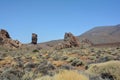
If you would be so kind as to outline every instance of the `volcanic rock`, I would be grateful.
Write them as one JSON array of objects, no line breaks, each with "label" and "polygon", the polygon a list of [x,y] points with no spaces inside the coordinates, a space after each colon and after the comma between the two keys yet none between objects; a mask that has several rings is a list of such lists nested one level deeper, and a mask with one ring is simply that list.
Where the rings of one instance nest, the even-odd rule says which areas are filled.
[{"label": "volcanic rock", "polygon": [[60,49],[74,47],[79,47],[80,46],[80,42],[78,38],[71,33],[69,32],[70,33],[65,33],[64,37],[64,41],[60,43],[59,42],[57,46],[56,49]]},{"label": "volcanic rock", "polygon": [[10,36],[8,32],[6,30],[2,29],[0,31],[0,36],[4,38],[10,38]]},{"label": "volcanic rock", "polygon": [[72,46],[75,47],[79,47],[80,45],[79,39],[71,33],[69,32],[70,33],[65,33],[64,38],[65,43],[66,43],[70,44],[71,48]]},{"label": "volcanic rock", "polygon": [[93,45],[93,43],[89,40],[85,38],[85,40],[84,38],[81,42],[85,45],[85,44],[89,45]]},{"label": "volcanic rock", "polygon": [[32,34],[32,42],[30,43],[34,44],[37,44],[37,34],[33,33]]},{"label": "volcanic rock", "polygon": [[13,48],[17,48],[21,46],[22,44],[17,40],[12,40],[9,34],[6,30],[2,29],[0,31],[0,45],[2,45],[6,47]]}]

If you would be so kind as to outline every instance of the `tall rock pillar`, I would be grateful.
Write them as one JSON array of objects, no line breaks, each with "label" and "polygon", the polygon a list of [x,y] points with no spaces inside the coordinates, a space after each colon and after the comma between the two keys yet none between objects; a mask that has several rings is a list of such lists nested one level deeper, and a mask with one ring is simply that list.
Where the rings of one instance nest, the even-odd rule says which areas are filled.
[{"label": "tall rock pillar", "polygon": [[32,34],[32,42],[30,43],[34,44],[37,44],[37,34],[33,33]]}]

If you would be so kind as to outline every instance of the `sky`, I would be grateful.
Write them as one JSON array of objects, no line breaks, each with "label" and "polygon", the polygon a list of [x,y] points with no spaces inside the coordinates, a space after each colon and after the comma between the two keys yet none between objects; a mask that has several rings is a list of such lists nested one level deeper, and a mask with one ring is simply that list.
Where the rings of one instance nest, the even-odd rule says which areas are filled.
[{"label": "sky", "polygon": [[8,31],[10,35],[13,39],[18,40],[23,43],[30,43],[31,41],[31,37],[32,33],[34,33],[38,34],[38,43],[54,40],[61,39],[65,38],[64,37],[64,33],[67,32],[71,32],[75,35],[77,36],[97,26],[101,26],[114,25],[120,24],[120,0],[0,0],[0,29],[4,29]]}]

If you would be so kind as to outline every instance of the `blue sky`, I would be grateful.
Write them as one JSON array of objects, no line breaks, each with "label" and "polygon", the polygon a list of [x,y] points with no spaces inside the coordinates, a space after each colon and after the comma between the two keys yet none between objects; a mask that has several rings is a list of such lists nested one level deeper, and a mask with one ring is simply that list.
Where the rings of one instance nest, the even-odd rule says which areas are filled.
[{"label": "blue sky", "polygon": [[15,39],[19,40],[24,43],[30,43],[31,41],[31,35],[33,32],[38,34],[38,42],[43,42],[52,40],[61,39],[64,37],[64,33],[67,32],[72,32],[75,36],[79,35],[92,28],[98,26],[111,25],[115,25],[120,24],[120,0],[0,0],[0,28],[6,29],[10,34],[13,39]]}]

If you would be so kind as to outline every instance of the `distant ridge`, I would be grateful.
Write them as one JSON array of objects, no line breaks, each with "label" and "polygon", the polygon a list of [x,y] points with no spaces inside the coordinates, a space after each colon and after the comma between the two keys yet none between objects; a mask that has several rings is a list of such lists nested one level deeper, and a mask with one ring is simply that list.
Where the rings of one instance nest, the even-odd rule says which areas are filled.
[{"label": "distant ridge", "polygon": [[86,32],[79,36],[78,36],[80,40],[85,39],[87,39],[91,41],[92,43],[97,44],[109,44],[116,43],[120,43],[120,23],[119,25],[111,26],[106,26],[96,27]]},{"label": "distant ridge", "polygon": [[[112,26],[102,26],[96,27],[86,32],[79,36],[77,36],[79,39],[81,43],[82,41],[82,40],[86,39],[90,41],[92,44],[92,46],[102,46],[100,47],[107,46],[109,47],[114,46],[120,46],[120,24]],[[43,47],[47,48],[52,47],[58,44],[59,43],[63,42],[63,39],[58,39],[60,40],[54,40],[42,43],[40,43],[41,47]]]}]

